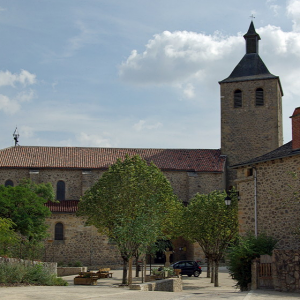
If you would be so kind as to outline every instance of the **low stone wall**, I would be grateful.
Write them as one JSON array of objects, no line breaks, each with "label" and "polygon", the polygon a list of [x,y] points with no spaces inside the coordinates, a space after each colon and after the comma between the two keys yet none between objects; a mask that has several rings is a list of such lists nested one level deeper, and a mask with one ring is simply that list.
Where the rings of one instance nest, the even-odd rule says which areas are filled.
[{"label": "low stone wall", "polygon": [[153,281],[145,283],[137,284],[132,284],[128,287],[132,290],[152,291],[162,291],[177,292],[181,292],[182,290],[182,282],[181,278],[167,278],[169,279],[165,279]]},{"label": "low stone wall", "polygon": [[275,290],[285,292],[300,292],[300,250],[274,250],[272,257],[272,273],[274,288]]},{"label": "low stone wall", "polygon": [[0,263],[8,263],[15,264],[19,263],[23,264],[28,265],[42,264],[44,267],[45,268],[49,270],[51,274],[53,274],[57,275],[57,263],[55,262],[45,262],[26,260],[16,258],[12,258],[0,257]]},{"label": "low stone wall", "polygon": [[87,272],[87,267],[58,267],[57,270],[57,276],[61,277],[63,276],[76,275],[80,273],[81,272]]}]

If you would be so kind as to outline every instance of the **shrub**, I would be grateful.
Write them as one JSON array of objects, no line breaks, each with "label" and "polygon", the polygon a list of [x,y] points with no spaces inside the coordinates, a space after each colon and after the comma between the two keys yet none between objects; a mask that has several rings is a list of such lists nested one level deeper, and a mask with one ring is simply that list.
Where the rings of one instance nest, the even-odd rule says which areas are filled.
[{"label": "shrub", "polygon": [[252,234],[249,234],[244,237],[240,237],[236,244],[229,248],[228,256],[229,260],[229,267],[228,265],[229,272],[233,279],[237,281],[236,285],[243,291],[248,290],[251,282],[251,268],[252,260],[259,257],[265,254],[272,255],[272,251],[274,250],[277,243],[277,240],[264,234],[261,234],[256,237]]},{"label": "shrub", "polygon": [[21,263],[0,263],[0,283],[23,283],[41,285],[67,285],[67,282],[60,278],[56,277],[56,275],[50,273],[48,269],[41,264],[35,264],[25,265]]}]

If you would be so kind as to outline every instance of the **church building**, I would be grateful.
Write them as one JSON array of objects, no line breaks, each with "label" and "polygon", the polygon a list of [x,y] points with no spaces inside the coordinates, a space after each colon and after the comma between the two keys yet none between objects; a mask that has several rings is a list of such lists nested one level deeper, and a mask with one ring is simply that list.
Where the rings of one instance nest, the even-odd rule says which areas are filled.
[{"label": "church building", "polygon": [[[208,193],[214,190],[227,190],[236,185],[240,192],[239,214],[243,232],[253,228],[251,223],[253,218],[252,211],[249,206],[251,196],[245,188],[242,178],[247,173],[253,179],[253,169],[242,163],[276,150],[283,144],[282,123],[282,99],[283,93],[279,77],[271,74],[260,57],[258,49],[260,37],[255,30],[252,21],[248,31],[244,36],[246,44],[246,53],[228,77],[220,82],[221,106],[221,149],[134,149],[112,148],[57,147],[17,146],[0,150],[0,185],[17,185],[24,178],[29,178],[36,183],[49,182],[53,185],[58,203],[47,203],[53,215],[48,220],[50,237],[46,244],[45,259],[49,261],[64,262],[80,261],[88,266],[121,265],[121,258],[114,244],[106,236],[101,236],[93,226],[84,226],[84,219],[78,218],[75,214],[80,197],[90,188],[117,159],[138,154],[144,159],[157,165],[169,180],[181,202],[187,203],[197,193]],[[184,259],[203,259],[201,249],[196,245],[192,245],[182,238],[173,243],[174,256],[173,261]],[[267,207],[269,202],[260,205]]]}]

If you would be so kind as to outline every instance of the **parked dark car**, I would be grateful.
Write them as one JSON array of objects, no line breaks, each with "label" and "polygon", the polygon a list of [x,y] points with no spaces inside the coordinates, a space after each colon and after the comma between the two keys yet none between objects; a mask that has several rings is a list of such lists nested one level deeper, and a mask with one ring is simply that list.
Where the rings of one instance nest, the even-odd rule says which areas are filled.
[{"label": "parked dark car", "polygon": [[188,275],[190,278],[193,274],[195,277],[199,277],[199,276],[202,272],[201,265],[200,267],[196,261],[184,260],[183,261],[179,261],[171,265],[175,269],[181,269],[181,275]]}]

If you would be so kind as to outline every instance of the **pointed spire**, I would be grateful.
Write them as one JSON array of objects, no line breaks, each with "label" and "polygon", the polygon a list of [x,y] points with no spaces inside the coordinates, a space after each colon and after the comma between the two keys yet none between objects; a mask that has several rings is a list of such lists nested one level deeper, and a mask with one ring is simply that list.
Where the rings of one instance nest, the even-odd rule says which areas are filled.
[{"label": "pointed spire", "polygon": [[261,39],[259,35],[255,30],[255,28],[252,20],[251,22],[248,31],[244,36],[244,37],[246,41],[246,54],[253,53],[257,53],[258,55],[258,41]]}]

